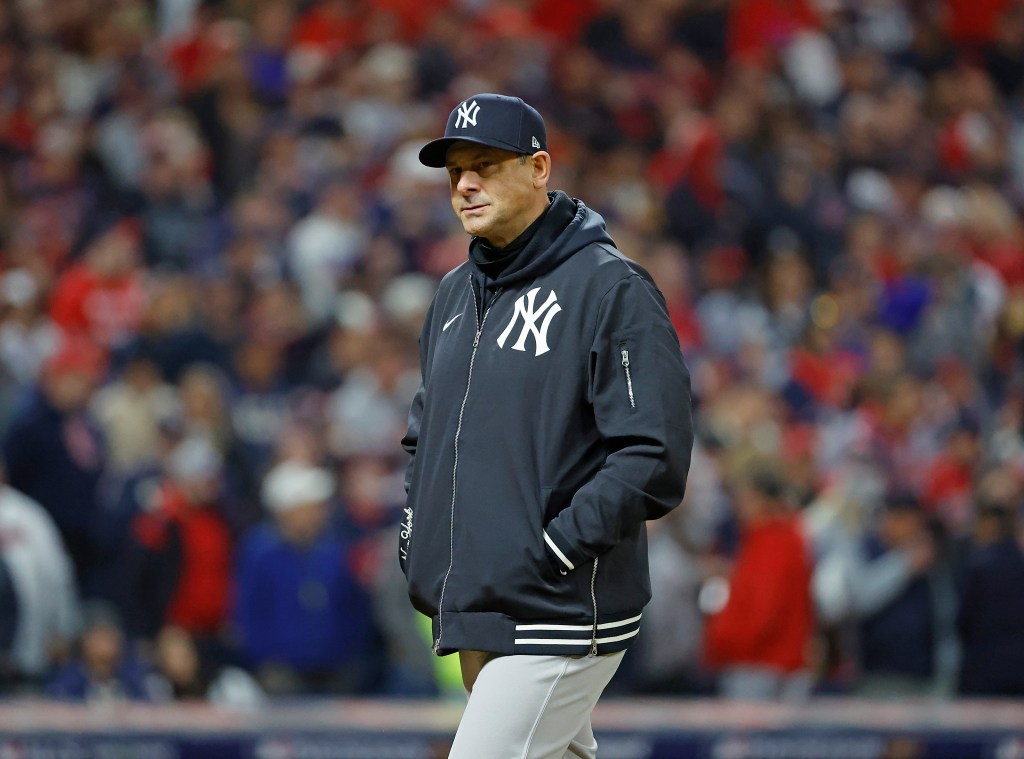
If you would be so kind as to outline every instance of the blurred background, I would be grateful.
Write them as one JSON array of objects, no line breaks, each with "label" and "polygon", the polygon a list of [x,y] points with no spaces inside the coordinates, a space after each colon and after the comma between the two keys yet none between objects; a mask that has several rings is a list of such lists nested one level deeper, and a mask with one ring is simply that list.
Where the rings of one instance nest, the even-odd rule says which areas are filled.
[{"label": "blurred background", "polygon": [[[462,699],[452,657],[438,661],[406,596],[396,557],[405,458],[398,445],[419,376],[416,337],[439,277],[465,259],[467,240],[449,206],[446,172],[420,166],[415,155],[464,97],[487,90],[521,96],[545,114],[554,166],[552,183],[603,214],[620,249],[650,271],[666,298],[693,380],[697,442],[683,507],[651,527],[652,600],[641,636],[609,690],[609,698],[675,697],[810,704],[826,697],[949,704],[968,698],[1024,699],[1024,361],[1024,2],[1009,0],[2,0],[0,17],[0,703],[207,703],[245,709],[296,698]],[[1024,756],[1022,741],[998,756]]]}]

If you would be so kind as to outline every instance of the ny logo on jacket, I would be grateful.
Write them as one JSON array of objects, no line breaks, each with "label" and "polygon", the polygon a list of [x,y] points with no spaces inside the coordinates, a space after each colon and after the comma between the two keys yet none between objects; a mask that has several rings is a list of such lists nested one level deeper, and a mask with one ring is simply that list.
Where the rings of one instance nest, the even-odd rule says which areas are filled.
[{"label": "ny logo on jacket", "polygon": [[[562,310],[557,301],[557,294],[552,290],[542,305],[535,310],[536,297],[541,288],[535,287],[517,299],[512,319],[496,340],[501,349],[521,316],[523,320],[523,326],[517,341],[510,347],[514,350],[525,351],[527,336],[533,334],[535,342],[535,357],[550,351],[547,341],[547,333],[554,316]],[[543,321],[538,329],[537,322],[542,316]]]}]

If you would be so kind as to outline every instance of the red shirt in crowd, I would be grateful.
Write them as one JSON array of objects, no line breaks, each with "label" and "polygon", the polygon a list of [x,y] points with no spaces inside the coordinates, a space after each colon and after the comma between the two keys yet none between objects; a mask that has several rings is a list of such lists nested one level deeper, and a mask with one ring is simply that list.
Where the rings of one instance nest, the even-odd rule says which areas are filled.
[{"label": "red shirt in crowd", "polygon": [[922,495],[923,504],[933,513],[941,517],[944,524],[958,532],[969,530],[974,508],[973,490],[976,474],[974,462],[960,460],[944,451],[936,459],[928,471]]},{"label": "red shirt in crowd", "polygon": [[312,4],[303,11],[293,27],[292,40],[293,46],[307,46],[320,49],[329,54],[361,44],[364,37],[364,16],[358,3],[342,2],[338,0],[323,0]]},{"label": "red shirt in crowd", "polygon": [[755,64],[763,62],[764,58],[772,56],[794,40],[800,32],[820,28],[820,18],[808,0],[740,0],[733,5],[729,21],[728,36],[728,47],[731,58],[740,58]]},{"label": "red shirt in crowd", "polygon": [[959,45],[984,45],[992,42],[1000,18],[1014,0],[945,0],[949,35],[953,42]]},{"label": "red shirt in crowd", "polygon": [[113,348],[122,344],[137,331],[145,301],[145,295],[141,277],[135,272],[112,278],[100,278],[87,264],[78,264],[67,270],[58,281],[51,299],[51,316],[54,322],[68,334],[87,338],[103,348]]},{"label": "red shirt in crowd", "polygon": [[167,547],[169,530],[177,529],[182,553],[180,577],[167,609],[166,623],[181,627],[195,634],[216,634],[227,621],[232,577],[232,543],[228,526],[212,507],[191,505],[180,491],[167,485],[158,496],[159,505],[154,512],[141,514],[134,523],[135,537],[151,551],[158,553]]},{"label": "red shirt in crowd", "polygon": [[705,631],[705,652],[708,664],[715,668],[743,665],[757,665],[774,667],[788,673],[801,670],[808,665],[808,651],[814,625],[810,585],[812,568],[808,548],[796,518],[787,516],[768,519],[751,526],[744,532],[730,584],[729,598],[723,609],[709,618]]}]

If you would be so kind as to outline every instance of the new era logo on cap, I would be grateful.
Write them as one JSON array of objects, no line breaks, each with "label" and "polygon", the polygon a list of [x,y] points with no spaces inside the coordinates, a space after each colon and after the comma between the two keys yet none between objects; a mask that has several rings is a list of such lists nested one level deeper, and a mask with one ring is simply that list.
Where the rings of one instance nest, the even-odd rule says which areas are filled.
[{"label": "new era logo on cap", "polygon": [[522,154],[531,154],[546,149],[546,131],[544,122],[538,111],[519,98],[504,95],[485,93],[468,98],[453,109],[448,119],[444,136],[427,143],[419,153],[420,162],[428,166],[441,168],[445,166],[446,153],[451,144],[458,141],[468,141]]}]

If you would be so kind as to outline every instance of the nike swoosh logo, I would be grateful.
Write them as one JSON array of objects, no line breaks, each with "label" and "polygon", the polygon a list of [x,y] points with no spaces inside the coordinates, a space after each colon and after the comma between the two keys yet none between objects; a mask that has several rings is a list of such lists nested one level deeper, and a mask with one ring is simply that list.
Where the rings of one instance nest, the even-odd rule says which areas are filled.
[{"label": "nike swoosh logo", "polygon": [[447,321],[443,326],[442,331],[446,331],[451,324],[463,315],[461,313],[456,315]]}]

